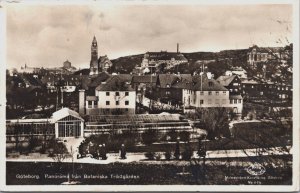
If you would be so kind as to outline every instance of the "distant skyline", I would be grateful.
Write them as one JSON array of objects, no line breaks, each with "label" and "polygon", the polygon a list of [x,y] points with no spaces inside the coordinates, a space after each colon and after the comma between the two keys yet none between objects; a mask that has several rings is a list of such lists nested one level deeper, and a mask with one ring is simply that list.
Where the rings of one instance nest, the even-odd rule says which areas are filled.
[{"label": "distant skyline", "polygon": [[64,61],[69,60],[76,68],[88,68],[90,60],[90,47],[94,34],[98,42],[98,55],[107,55],[111,60],[122,56],[140,54],[150,51],[176,51],[176,44],[180,43],[180,52],[217,51],[228,49],[244,49],[255,44],[259,46],[283,46],[292,42],[292,5],[173,5],[107,5],[99,4],[99,6],[83,5],[33,5],[15,4],[7,6],[7,68],[14,67],[18,69],[26,64],[31,67],[61,67]]}]

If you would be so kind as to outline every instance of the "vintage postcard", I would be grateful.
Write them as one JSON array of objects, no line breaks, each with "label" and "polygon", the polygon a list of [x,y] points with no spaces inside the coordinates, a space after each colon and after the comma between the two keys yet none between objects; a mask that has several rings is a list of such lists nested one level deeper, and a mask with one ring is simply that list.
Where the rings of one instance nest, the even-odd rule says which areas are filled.
[{"label": "vintage postcard", "polygon": [[31,1],[0,1],[1,42],[0,60],[1,86],[0,114],[1,122],[1,191],[295,191],[299,190],[299,1],[292,0],[235,1],[231,0],[169,1],[136,0],[132,1]]}]

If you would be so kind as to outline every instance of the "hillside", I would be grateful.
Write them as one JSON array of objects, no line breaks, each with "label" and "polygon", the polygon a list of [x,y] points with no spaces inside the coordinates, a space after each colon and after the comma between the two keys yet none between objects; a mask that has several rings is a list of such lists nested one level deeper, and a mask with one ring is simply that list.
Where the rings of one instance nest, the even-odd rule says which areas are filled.
[{"label": "hillside", "polygon": [[181,64],[171,69],[166,70],[169,72],[192,73],[197,72],[197,73],[201,71],[201,68],[203,64],[207,67],[207,70],[211,72],[217,77],[221,75],[228,69],[229,69],[234,66],[241,66],[245,68],[247,68],[247,49],[244,49],[240,50],[226,50],[218,52],[201,52],[187,53],[183,53],[186,58],[190,61],[186,64]]},{"label": "hillside", "polygon": [[[217,76],[223,73],[223,71],[227,69],[231,66],[242,66],[246,65],[247,49],[243,49],[239,50],[226,50],[218,52],[204,52],[182,53],[187,58],[189,62],[186,64],[182,64],[175,67],[177,69],[172,69],[164,70],[160,73],[171,72],[191,73],[199,71],[203,63],[207,66],[209,70]],[[112,70],[113,72],[122,73],[130,73],[136,66],[141,64],[144,54],[139,54],[137,55],[125,56],[112,60],[113,65]]]},{"label": "hillside", "polygon": [[136,66],[141,64],[144,54],[140,54],[136,55],[126,56],[111,60],[112,64],[113,62],[112,71],[114,72],[118,72],[122,74],[131,73],[132,71]]}]

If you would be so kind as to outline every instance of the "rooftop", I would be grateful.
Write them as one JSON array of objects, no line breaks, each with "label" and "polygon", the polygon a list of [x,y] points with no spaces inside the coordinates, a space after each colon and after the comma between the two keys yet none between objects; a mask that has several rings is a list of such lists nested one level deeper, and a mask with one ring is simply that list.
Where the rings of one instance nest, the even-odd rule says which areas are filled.
[{"label": "rooftop", "polygon": [[188,82],[186,88],[191,90],[198,91],[227,91],[227,89],[215,80],[212,78],[208,78],[207,74],[201,74],[203,75],[193,76],[192,82]]},{"label": "rooftop", "polygon": [[221,76],[217,78],[217,80],[220,84],[224,86],[228,86],[236,77],[236,75],[231,75],[233,76]]},{"label": "rooftop", "polygon": [[128,77],[115,75],[115,76],[110,77],[106,82],[103,82],[96,87],[96,90],[99,91],[134,91],[134,89],[130,87],[132,86],[126,82],[128,81],[126,81]]},{"label": "rooftop", "polygon": [[71,116],[81,120],[84,121],[77,112],[72,110],[68,108],[63,108],[59,110],[55,112],[54,112],[52,116],[54,121],[57,121],[62,119],[68,116]]}]

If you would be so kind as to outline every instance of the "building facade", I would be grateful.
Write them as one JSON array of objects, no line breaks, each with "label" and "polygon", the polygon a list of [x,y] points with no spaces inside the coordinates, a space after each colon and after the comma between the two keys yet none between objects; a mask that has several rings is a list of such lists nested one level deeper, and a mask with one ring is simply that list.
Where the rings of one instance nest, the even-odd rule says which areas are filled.
[{"label": "building facade", "polygon": [[185,89],[183,89],[183,103],[185,111],[191,109],[199,108],[222,107],[230,108],[234,114],[241,114],[243,107],[243,103],[241,98],[230,98],[230,94],[229,90],[220,84],[220,83],[213,79],[209,73],[203,74],[193,79],[192,82],[187,83]]},{"label": "building facade", "polygon": [[[123,79],[116,75],[110,78],[106,81],[98,85],[95,89],[95,93],[96,94],[84,97],[84,94],[80,94],[79,101],[81,108],[84,100],[85,107],[85,114],[90,115],[113,114],[117,115],[120,114],[135,114],[136,102],[136,91],[131,87],[130,82],[124,82]],[[79,92],[84,92],[84,89]],[[84,110],[80,110],[81,113]]]},{"label": "building facade", "polygon": [[290,50],[286,48],[282,47],[258,47],[257,45],[253,45],[255,46],[250,47],[248,52],[247,55],[247,61],[251,68],[256,68],[258,63],[266,62],[268,61],[275,60],[280,62],[281,63],[286,63],[290,56]]},{"label": "building facade", "polygon": [[[142,69],[148,68],[149,69],[156,69],[159,65],[164,64],[166,64],[166,68],[170,68],[182,63],[187,63],[188,61],[186,57],[181,53],[179,51],[179,45],[177,45],[177,52],[169,52],[165,51],[157,52],[146,52],[142,61],[141,66]],[[153,72],[155,71],[150,71]]]}]

